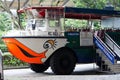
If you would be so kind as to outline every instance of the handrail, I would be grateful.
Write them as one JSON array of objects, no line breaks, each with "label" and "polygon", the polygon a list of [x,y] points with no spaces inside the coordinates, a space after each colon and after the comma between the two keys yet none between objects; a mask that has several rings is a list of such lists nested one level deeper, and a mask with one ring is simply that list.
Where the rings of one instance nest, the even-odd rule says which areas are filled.
[{"label": "handrail", "polygon": [[113,56],[116,56],[113,51],[112,52],[110,48],[109,50],[109,48],[98,36],[94,35],[98,41],[99,40],[110,52],[111,52]]},{"label": "handrail", "polygon": [[[113,43],[112,47],[113,45],[113,51],[114,49],[114,45],[119,51],[120,49],[120,48],[118,44],[106,33],[105,34],[106,38],[107,38]],[[120,57],[120,54],[118,52],[114,51],[117,55],[118,56]]]},{"label": "handrail", "polygon": [[120,50],[120,46],[109,36],[106,32],[105,34],[108,39],[109,37],[110,42],[111,40]]},{"label": "handrail", "polygon": [[94,40],[96,44],[99,48],[106,56],[110,61],[113,65],[115,62],[116,55],[115,54],[103,41],[96,35],[94,35],[95,40]]}]

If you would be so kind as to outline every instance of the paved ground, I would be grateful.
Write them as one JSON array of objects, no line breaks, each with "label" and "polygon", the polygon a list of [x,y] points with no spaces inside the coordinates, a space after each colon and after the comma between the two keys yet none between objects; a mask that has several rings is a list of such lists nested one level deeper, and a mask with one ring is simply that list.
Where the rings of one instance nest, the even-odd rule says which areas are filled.
[{"label": "paved ground", "polygon": [[97,67],[93,64],[89,64],[85,65],[77,65],[73,73],[74,74],[68,75],[54,75],[50,68],[45,72],[43,73],[36,73],[30,70],[29,68],[25,69],[18,69],[4,70],[4,80],[120,80],[120,74],[118,74],[114,75],[114,74],[103,73],[97,72],[96,74]]}]

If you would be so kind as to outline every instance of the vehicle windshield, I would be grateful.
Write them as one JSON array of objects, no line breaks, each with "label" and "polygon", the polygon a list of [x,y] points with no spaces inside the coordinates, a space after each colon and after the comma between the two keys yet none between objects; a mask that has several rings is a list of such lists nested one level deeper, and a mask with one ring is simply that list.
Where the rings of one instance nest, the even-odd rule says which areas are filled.
[{"label": "vehicle windshield", "polygon": [[27,24],[26,29],[34,29],[32,30],[38,29],[42,27],[45,27],[45,20],[43,19],[30,19],[32,20],[28,20]]},{"label": "vehicle windshield", "polygon": [[42,20],[38,19],[40,20],[35,20],[35,25],[37,28],[42,27],[46,26],[45,25],[45,20]]}]

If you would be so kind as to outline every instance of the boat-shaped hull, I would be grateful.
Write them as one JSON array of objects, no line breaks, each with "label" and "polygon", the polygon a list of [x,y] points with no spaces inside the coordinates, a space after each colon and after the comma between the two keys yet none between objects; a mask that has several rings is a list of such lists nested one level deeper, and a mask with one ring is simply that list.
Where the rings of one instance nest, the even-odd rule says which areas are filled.
[{"label": "boat-shaped hull", "polygon": [[65,37],[46,37],[30,36],[26,37],[25,35],[25,37],[21,36],[22,37],[4,37],[2,38],[6,45],[7,45],[8,49],[11,53],[12,54],[17,58],[25,62],[30,63],[42,64],[43,63],[47,60],[49,56],[51,56],[53,52],[54,52],[58,49],[66,45],[67,42]]}]

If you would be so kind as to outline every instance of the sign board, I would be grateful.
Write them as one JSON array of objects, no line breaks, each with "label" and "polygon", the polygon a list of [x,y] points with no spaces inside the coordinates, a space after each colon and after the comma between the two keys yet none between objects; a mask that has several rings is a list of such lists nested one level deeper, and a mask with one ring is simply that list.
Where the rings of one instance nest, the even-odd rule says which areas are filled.
[{"label": "sign board", "polygon": [[80,32],[80,46],[93,46],[93,33],[91,32]]}]

